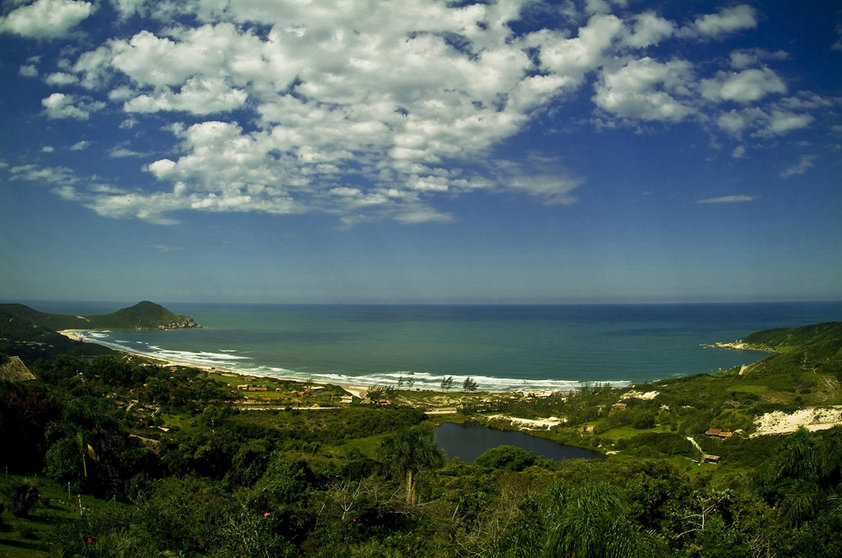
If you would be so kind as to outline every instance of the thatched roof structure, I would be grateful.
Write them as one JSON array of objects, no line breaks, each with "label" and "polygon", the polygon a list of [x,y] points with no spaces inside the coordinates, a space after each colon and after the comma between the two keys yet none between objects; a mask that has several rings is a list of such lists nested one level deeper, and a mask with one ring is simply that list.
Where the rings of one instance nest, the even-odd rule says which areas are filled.
[{"label": "thatched roof structure", "polygon": [[35,377],[17,356],[9,356],[4,362],[0,363],[0,380],[16,382],[21,381],[34,380]]}]

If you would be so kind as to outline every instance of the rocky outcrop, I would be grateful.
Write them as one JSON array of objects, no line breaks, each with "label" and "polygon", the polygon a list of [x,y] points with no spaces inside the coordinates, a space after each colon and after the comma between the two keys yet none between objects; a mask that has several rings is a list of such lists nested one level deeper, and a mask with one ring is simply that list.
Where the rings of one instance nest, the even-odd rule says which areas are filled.
[{"label": "rocky outcrop", "polygon": [[193,328],[201,328],[202,326],[196,323],[193,318],[189,317],[183,317],[184,319],[166,324],[159,325],[157,329],[164,330],[186,329]]},{"label": "rocky outcrop", "polygon": [[750,351],[774,353],[777,351],[768,347],[751,344],[740,341],[734,342],[718,342],[713,344],[712,347],[716,348],[743,351]]}]

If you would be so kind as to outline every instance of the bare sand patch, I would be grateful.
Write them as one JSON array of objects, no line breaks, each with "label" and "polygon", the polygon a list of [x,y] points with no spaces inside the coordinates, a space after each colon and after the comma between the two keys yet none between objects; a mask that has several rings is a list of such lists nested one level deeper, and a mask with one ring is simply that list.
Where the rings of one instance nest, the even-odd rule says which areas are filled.
[{"label": "bare sand patch", "polygon": [[794,433],[798,428],[803,426],[810,431],[824,430],[842,424],[842,405],[821,408],[817,407],[802,409],[790,414],[779,411],[767,413],[755,419],[757,429],[753,436]]},{"label": "bare sand patch", "polygon": [[552,416],[545,419],[528,419],[499,414],[497,415],[490,415],[486,417],[489,420],[496,420],[509,421],[511,425],[524,430],[548,430],[553,427],[562,424],[566,419]]},{"label": "bare sand patch", "polygon": [[643,392],[632,390],[627,392],[620,397],[621,400],[625,399],[629,399],[633,398],[645,400],[651,400],[655,398],[661,392],[655,391]]}]

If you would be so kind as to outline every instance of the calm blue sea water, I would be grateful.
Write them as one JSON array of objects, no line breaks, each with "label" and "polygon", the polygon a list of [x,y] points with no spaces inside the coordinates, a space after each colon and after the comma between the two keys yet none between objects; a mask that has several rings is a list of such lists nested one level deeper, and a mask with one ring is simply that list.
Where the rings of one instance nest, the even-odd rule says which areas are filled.
[{"label": "calm blue sea water", "polygon": [[[485,390],[536,389],[568,389],[590,382],[632,383],[728,368],[763,358],[763,354],[715,349],[705,346],[718,341],[731,341],[758,330],[842,320],[842,302],[825,303],[512,306],[427,306],[255,305],[166,303],[173,312],[190,315],[205,328],[196,330],[88,333],[89,339],[118,348],[197,363],[261,373],[368,384],[397,384],[400,377],[413,379],[415,388],[437,387],[443,377],[452,375],[457,386],[469,375]],[[81,303],[33,303],[41,311],[86,314],[109,312],[123,306]]]}]

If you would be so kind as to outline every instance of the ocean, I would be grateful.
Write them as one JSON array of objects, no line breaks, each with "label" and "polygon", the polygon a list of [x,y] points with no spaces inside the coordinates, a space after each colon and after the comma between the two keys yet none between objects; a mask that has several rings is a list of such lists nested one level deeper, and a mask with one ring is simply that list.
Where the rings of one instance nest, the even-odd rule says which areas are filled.
[{"label": "ocean", "polygon": [[[191,330],[87,332],[87,339],[116,348],[172,359],[253,373],[357,384],[410,385],[414,388],[438,388],[443,377],[453,376],[455,388],[468,376],[476,380],[479,390],[554,389],[568,390],[590,383],[621,385],[726,369],[759,360],[767,354],[711,348],[711,343],[734,340],[759,330],[842,320],[842,302],[815,303],[685,304],[505,306],[499,305],[321,305],[164,303],[174,313],[191,315],[204,328]],[[83,303],[31,303],[40,311],[79,314],[106,313],[127,305]]]}]

